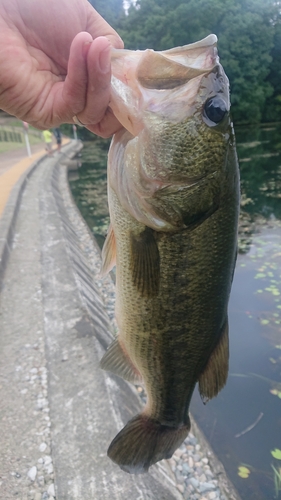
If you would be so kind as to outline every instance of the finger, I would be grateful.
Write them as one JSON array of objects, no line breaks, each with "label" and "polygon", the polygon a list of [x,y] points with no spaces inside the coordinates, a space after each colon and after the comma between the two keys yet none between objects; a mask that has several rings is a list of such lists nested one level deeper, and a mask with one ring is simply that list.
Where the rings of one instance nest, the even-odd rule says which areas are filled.
[{"label": "finger", "polygon": [[62,96],[64,108],[68,110],[70,120],[73,115],[77,114],[83,110],[86,104],[87,94],[88,75],[87,64],[87,54],[93,40],[90,34],[85,32],[80,32],[74,39],[71,45],[68,66],[67,75],[63,87]]},{"label": "finger", "polygon": [[82,112],[80,112],[78,117],[81,122],[86,125],[94,125],[100,122],[103,118],[106,112],[110,98],[111,82],[111,45],[106,37],[97,37],[92,43],[89,48],[87,56],[88,82],[86,100],[86,104]]},{"label": "finger", "polygon": [[121,49],[124,48],[124,44],[122,40],[118,34],[104,19],[92,6],[89,2],[88,4],[88,16],[87,31],[95,38],[102,36],[105,36],[110,42],[113,47]]},{"label": "finger", "polygon": [[94,125],[88,125],[86,128],[90,130],[92,132],[101,137],[106,138],[110,137],[123,127],[122,126],[113,113],[110,108],[107,108],[107,110],[103,118],[98,124]]}]

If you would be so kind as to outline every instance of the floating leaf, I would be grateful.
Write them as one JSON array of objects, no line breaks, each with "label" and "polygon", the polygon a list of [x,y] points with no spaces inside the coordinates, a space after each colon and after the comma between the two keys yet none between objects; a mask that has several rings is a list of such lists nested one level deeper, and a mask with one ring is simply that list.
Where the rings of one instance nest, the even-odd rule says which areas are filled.
[{"label": "floating leaf", "polygon": [[276,459],[281,460],[281,450],[276,448],[273,450],[271,450],[271,452],[272,456]]},{"label": "floating leaf", "polygon": [[262,273],[257,273],[255,277],[255,279],[263,278],[266,277],[266,274]]},{"label": "floating leaf", "polygon": [[268,359],[272,362],[270,363],[276,364],[277,362],[277,360],[271,357]]},{"label": "floating leaf", "polygon": [[242,478],[248,478],[249,474],[250,474],[250,470],[246,467],[242,466],[239,466],[238,469],[238,475]]},{"label": "floating leaf", "polygon": [[270,389],[270,393],[274,395],[278,395],[278,393],[277,389]]},{"label": "floating leaf", "polygon": [[261,322],[262,325],[265,325],[269,323],[269,320],[265,319],[262,319]]}]

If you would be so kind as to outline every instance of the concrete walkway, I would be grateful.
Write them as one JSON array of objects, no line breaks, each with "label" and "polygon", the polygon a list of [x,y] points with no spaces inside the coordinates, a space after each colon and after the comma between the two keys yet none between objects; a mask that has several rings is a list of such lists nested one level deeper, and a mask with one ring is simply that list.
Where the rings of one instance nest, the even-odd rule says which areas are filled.
[{"label": "concrete walkway", "polygon": [[[12,189],[23,173],[38,159],[42,157],[46,154],[44,147],[44,142],[31,146],[32,157],[28,157],[25,147],[20,148],[13,151],[0,154],[0,217],[2,213],[10,195]],[[67,145],[70,139],[64,138],[62,144]]]},{"label": "concrete walkway", "polygon": [[[151,468],[150,475],[132,476],[123,472],[108,459],[106,452],[109,443],[126,421],[139,411],[140,404],[136,391],[129,384],[100,370],[99,360],[112,338],[112,327],[104,305],[106,300],[111,300],[103,290],[106,284],[98,279],[97,272],[100,262],[99,249],[73,203],[68,187],[66,162],[79,150],[79,143],[73,141],[63,148],[63,154],[37,159],[37,164],[29,165],[11,191],[0,220],[0,415],[1,422],[0,443],[0,500],[43,500],[182,500],[182,495],[177,491],[170,469],[164,462]],[[0,178],[0,184],[5,179],[4,174]]]}]

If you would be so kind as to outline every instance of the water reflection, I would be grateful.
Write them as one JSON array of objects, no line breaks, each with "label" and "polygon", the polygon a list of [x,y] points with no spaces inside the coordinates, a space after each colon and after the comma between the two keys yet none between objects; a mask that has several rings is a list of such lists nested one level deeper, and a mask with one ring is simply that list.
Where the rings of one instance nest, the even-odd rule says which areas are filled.
[{"label": "water reflection", "polygon": [[255,128],[240,128],[236,130],[237,146],[240,166],[241,178],[241,189],[242,195],[239,234],[239,253],[246,253],[250,247],[252,234],[257,232],[261,227],[267,225],[269,220],[273,225],[276,219],[281,219],[281,205],[280,201],[281,193],[281,125],[273,127]]},{"label": "water reflection", "polygon": [[269,218],[272,214],[277,218],[281,219],[281,205],[280,201],[281,193],[281,125],[277,127],[240,129],[236,130],[237,147],[240,165],[242,193],[246,199],[251,200],[244,208],[247,213],[252,214],[259,214]]},{"label": "water reflection", "polygon": [[86,221],[89,227],[94,234],[100,247],[103,245],[109,224],[109,218],[107,196],[107,177],[106,173],[107,165],[107,154],[110,141],[103,140],[96,138],[95,141],[84,143],[84,148],[82,152],[82,166],[77,172],[79,178],[73,179],[73,175],[69,178],[71,190],[77,205],[83,217]]}]

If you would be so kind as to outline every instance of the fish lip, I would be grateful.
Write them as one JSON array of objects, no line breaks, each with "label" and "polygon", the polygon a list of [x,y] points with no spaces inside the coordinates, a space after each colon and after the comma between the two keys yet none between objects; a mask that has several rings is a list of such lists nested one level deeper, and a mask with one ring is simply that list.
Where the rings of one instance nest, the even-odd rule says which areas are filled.
[{"label": "fish lip", "polygon": [[[176,101],[173,116],[170,109],[166,110],[171,120],[177,122],[182,120],[178,115],[181,106],[180,102],[183,97],[185,104],[180,116],[185,117],[192,113],[194,99],[198,92],[197,88],[203,76],[213,71],[215,67],[220,65],[217,50],[217,35],[211,34],[203,39],[187,45],[162,51],[154,51],[150,49],[135,51],[123,49],[111,49],[112,70],[110,108],[123,126],[127,130],[135,137],[146,127],[144,116],[146,110],[165,116],[166,112],[162,110],[163,105],[161,101],[157,106],[154,102],[155,95],[158,103],[159,94],[165,92],[162,96],[165,102],[166,92],[171,98],[171,92],[175,92]],[[150,64],[147,59],[152,58],[158,60],[157,64]],[[170,78],[171,67],[175,70],[174,78]]]}]

